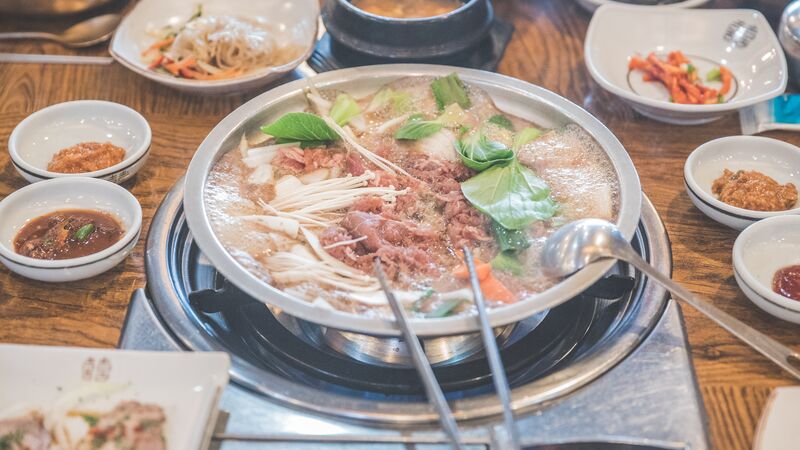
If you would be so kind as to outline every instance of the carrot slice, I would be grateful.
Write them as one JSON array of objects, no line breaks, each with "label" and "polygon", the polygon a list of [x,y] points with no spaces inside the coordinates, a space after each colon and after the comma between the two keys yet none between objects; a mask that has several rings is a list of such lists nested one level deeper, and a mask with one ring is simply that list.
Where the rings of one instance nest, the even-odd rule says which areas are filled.
[{"label": "carrot slice", "polygon": [[160,55],[154,59],[148,66],[148,70],[149,68],[151,70],[156,68],[161,65],[165,58],[163,55]]},{"label": "carrot slice", "polygon": [[490,275],[480,283],[481,290],[486,298],[491,300],[500,301],[506,303],[514,303],[517,299],[516,295],[512,292],[495,277]]},{"label": "carrot slice", "polygon": [[722,86],[718,94],[725,95],[730,91],[732,79],[732,74],[724,65],[719,67],[722,82]]},{"label": "carrot slice", "polygon": [[[482,262],[476,258],[474,260],[476,275],[481,282],[491,275],[491,264]],[[469,272],[467,266],[461,263],[453,272],[453,276],[459,279],[469,279]]]},{"label": "carrot slice", "polygon": [[173,36],[157,42],[153,44],[144,51],[143,50],[142,55],[144,55],[154,50],[158,50],[171,44],[174,42],[175,37]]}]

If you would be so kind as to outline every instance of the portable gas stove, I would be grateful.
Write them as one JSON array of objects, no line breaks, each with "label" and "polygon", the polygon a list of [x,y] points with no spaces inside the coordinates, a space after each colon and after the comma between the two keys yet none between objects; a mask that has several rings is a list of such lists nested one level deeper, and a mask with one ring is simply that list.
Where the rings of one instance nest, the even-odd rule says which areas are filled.
[{"label": "portable gas stove", "polygon": [[[400,340],[359,335],[304,322],[246,296],[224,280],[194,244],[182,212],[183,184],[181,180],[166,197],[152,221],[146,248],[147,289],[134,292],[119,344],[122,349],[225,351],[231,355],[231,383],[222,395],[220,406],[228,418],[216,428],[232,439],[214,441],[224,449],[254,448],[247,438],[272,438],[273,442],[258,441],[258,448],[407,448],[410,443],[422,448],[447,442]],[[512,390],[512,406],[523,445],[530,449],[609,449],[658,448],[703,450],[709,448],[704,411],[693,371],[680,311],[665,291],[622,262],[602,280],[575,299],[516,324],[496,329],[498,341]],[[480,343],[480,334],[424,339],[423,344],[470,448],[498,448],[503,439],[499,405]],[[668,238],[653,206],[645,198],[640,226],[632,243],[642,256],[666,274],[672,269]]]}]

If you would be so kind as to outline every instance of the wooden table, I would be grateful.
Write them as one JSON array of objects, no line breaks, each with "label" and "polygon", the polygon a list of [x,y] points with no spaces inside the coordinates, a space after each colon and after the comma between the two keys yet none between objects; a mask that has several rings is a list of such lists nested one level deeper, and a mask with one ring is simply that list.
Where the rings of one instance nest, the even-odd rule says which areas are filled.
[{"label": "wooden table", "polygon": [[[670,126],[644,118],[591,81],[583,62],[583,42],[590,16],[569,0],[496,1],[498,14],[515,24],[516,32],[497,71],[546,87],[563,95],[592,112],[616,134],[629,151],[641,176],[643,187],[665,221],[673,245],[674,277],[743,321],[785,343],[800,349],[798,327],[761,312],[736,288],[731,265],[731,249],[737,233],[714,223],[693,207],[684,191],[682,173],[684,160],[693,149],[707,140],[739,133],[738,116],[732,115],[712,124],[695,127]],[[258,92],[230,97],[205,97],[181,94],[140,77],[118,65],[104,66],[14,65],[0,64],[0,191],[0,198],[27,184],[14,171],[5,148],[13,127],[30,113],[54,103],[80,99],[103,99],[125,104],[143,113],[153,129],[152,156],[144,169],[127,186],[143,205],[145,230],[162,197],[183,174],[197,146],[218,121]],[[145,286],[142,239],[131,256],[114,270],[89,280],[55,285],[25,280],[0,266],[0,342],[101,347],[114,347],[132,290]],[[684,311],[696,371],[706,407],[713,444],[720,449],[750,449],[755,427],[771,389],[794,382],[766,359],[687,306]],[[28,43],[0,43],[0,52],[75,53],[52,44]],[[49,22],[0,18],[0,30],[65,27],[66,21]],[[800,136],[775,132],[767,135],[800,145]],[[716,6],[762,6],[757,2],[717,1]],[[773,22],[780,11],[773,8],[765,11]],[[82,54],[102,54],[103,48],[76,52]]]}]

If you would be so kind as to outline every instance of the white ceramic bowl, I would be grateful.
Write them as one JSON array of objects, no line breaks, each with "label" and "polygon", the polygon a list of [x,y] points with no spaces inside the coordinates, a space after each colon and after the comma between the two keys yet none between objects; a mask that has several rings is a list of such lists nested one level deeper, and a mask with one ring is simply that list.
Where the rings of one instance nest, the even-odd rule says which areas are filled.
[{"label": "white ceramic bowl", "polygon": [[739,286],[748,298],[761,309],[778,318],[800,324],[800,301],[789,299],[772,291],[772,280],[776,271],[787,266],[800,264],[800,216],[780,216],[763,220],[745,229],[736,239],[733,249],[733,257],[734,275]]},{"label": "white ceramic bowl", "polygon": [[721,176],[725,168],[735,172],[737,170],[756,170],[774,179],[781,184],[792,183],[800,189],[800,147],[778,140],[759,136],[729,136],[710,141],[700,146],[690,154],[685,163],[684,170],[685,189],[694,205],[709,217],[718,222],[734,229],[741,230],[757,221],[775,216],[800,214],[800,201],[792,210],[772,212],[749,210],[732,206],[719,200],[712,194],[711,187],[714,180]]},{"label": "white ceramic bowl", "polygon": [[[625,100],[638,112],[653,119],[674,124],[702,124],[718,119],[726,114],[782,94],[786,87],[788,77],[786,60],[781,46],[770,25],[759,11],[744,9],[713,9],[705,10],[607,5],[599,8],[592,18],[585,40],[585,61],[592,78],[603,88]],[[703,78],[710,69],[723,64],[731,70],[735,82],[724,103],[707,105],[676,104],[669,101],[669,93],[660,83],[643,81],[641,72],[628,70],[629,59],[635,55],[645,56],[651,52],[664,55],[673,50],[681,50],[694,64]]]},{"label": "white ceramic bowl", "polygon": [[[644,5],[653,8],[693,8],[698,7],[710,2],[710,0],[683,0],[678,2],[662,5]],[[627,3],[613,0],[577,0],[578,4],[591,13],[601,6],[611,4],[624,5],[628,5],[631,3]]]},{"label": "white ceramic bowl", "polygon": [[[149,155],[151,140],[151,129],[142,115],[127,106],[111,102],[95,100],[82,100],[56,104],[37,111],[26,118],[17,125],[10,135],[8,147],[12,162],[18,173],[29,182],[33,182],[62,177],[92,177],[120,183],[132,177],[145,163]],[[64,148],[90,141],[99,142],[109,142],[126,150],[125,158],[122,162],[107,168],[91,172],[76,174],[57,173],[48,171],[47,166],[55,153]]]},{"label": "white ceramic bowl", "polygon": [[[0,201],[0,262],[11,270],[25,277],[48,282],[66,282],[88,278],[109,270],[124,260],[134,247],[140,235],[142,219],[142,211],[139,203],[134,196],[121,186],[107,181],[84,177],[69,177],[49,180],[25,186]],[[93,254],[77,258],[58,260],[44,260],[23,256],[13,251],[13,240],[20,228],[32,219],[61,209],[89,209],[103,211],[115,215],[125,229],[125,233],[121,239],[110,247]]]},{"label": "white ceramic bowl", "polygon": [[263,86],[290,72],[309,57],[316,42],[319,8],[318,0],[205,0],[201,2],[204,15],[221,15],[238,16],[273,25],[281,42],[291,42],[301,47],[300,56],[285,64],[256,70],[239,77],[223,80],[195,80],[175,77],[148,69],[141,56],[142,52],[159,39],[158,32],[168,25],[181,26],[193,13],[198,3],[181,0],[141,0],[123,20],[115,33],[109,48],[111,55],[122,65],[140,75],[164,85],[184,91],[207,94],[228,94],[252,89]]}]

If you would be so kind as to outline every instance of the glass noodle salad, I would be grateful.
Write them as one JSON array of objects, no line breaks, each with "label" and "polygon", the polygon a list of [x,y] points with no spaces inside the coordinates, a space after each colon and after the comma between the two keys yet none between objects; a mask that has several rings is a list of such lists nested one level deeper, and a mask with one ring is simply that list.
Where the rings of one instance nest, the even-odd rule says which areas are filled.
[{"label": "glass noodle salad", "polygon": [[200,80],[222,80],[240,76],[261,68],[277,66],[287,63],[299,55],[300,48],[292,44],[279,42],[276,35],[269,25],[244,18],[222,15],[204,15],[200,5],[195,12],[180,28],[169,27],[159,33],[161,38],[142,53],[142,57],[148,64],[149,69],[184,78]]}]

